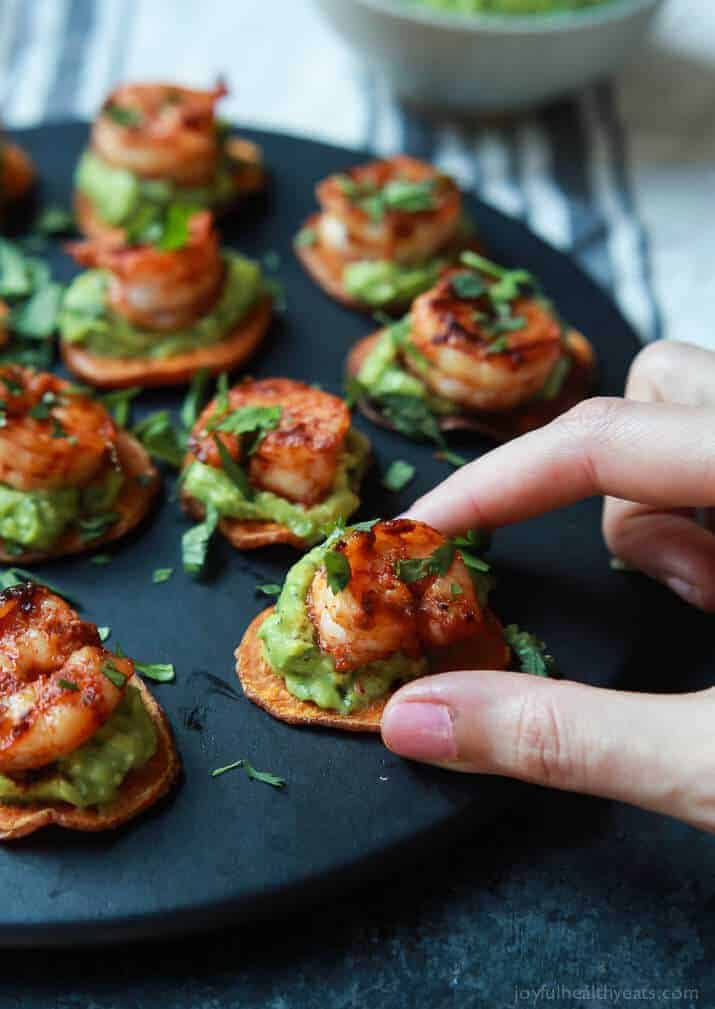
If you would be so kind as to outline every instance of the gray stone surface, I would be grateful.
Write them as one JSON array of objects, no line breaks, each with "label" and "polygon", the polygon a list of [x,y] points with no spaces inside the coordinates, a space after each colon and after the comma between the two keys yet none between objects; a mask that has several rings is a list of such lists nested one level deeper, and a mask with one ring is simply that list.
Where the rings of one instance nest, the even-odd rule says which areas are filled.
[{"label": "gray stone surface", "polygon": [[[715,930],[715,839],[673,822],[604,802],[531,790],[516,791],[514,812],[479,837],[466,834],[390,881],[377,883],[352,896],[335,899],[330,907],[306,911],[287,922],[208,935],[198,939],[80,952],[2,953],[1,1009],[224,1009],[428,1009],[505,1009],[510,1006],[585,1006],[666,1004],[685,1009],[715,1005],[715,971],[711,960]],[[688,987],[698,994],[663,1001],[663,989],[674,993]],[[561,984],[544,990],[539,1001],[527,990]]]}]

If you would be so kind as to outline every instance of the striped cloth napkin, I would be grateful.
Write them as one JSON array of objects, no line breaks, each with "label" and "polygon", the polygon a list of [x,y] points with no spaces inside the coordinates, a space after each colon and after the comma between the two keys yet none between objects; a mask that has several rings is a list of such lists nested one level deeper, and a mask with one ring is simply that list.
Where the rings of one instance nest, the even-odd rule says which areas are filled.
[{"label": "striped cloth napkin", "polygon": [[671,0],[650,43],[615,84],[604,84],[517,120],[466,127],[448,119],[428,120],[399,106],[378,77],[362,67],[306,0],[215,0],[209,5],[187,0],[4,0],[0,7],[0,109],[7,126],[29,126],[50,118],[91,117],[108,89],[122,79],[168,78],[204,86],[223,72],[234,89],[222,112],[240,123],[302,134],[383,154],[402,150],[436,162],[490,204],[521,219],[550,243],[573,254],[601,285],[610,290],[645,342],[665,335],[715,345],[715,333],[705,332],[701,319],[715,316],[715,287],[706,276],[715,241],[710,214],[715,146],[715,118],[710,114],[715,96],[715,9],[699,0]]}]

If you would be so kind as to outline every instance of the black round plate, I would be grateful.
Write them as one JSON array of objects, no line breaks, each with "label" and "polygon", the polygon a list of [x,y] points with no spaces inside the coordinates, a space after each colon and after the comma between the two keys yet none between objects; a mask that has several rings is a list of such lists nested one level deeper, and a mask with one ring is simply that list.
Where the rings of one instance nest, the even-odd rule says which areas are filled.
[{"label": "black round plate", "polygon": [[[79,600],[88,619],[112,627],[112,641],[140,661],[176,663],[176,684],[152,686],[171,719],[186,773],[171,797],[119,832],[90,837],[52,829],[0,851],[0,944],[67,944],[160,935],[215,924],[224,918],[271,914],[387,864],[388,855],[470,810],[477,821],[486,823],[504,799],[503,783],[447,774],[396,759],[376,738],[290,727],[274,720],[242,697],[234,673],[233,651],[250,620],[270,601],[256,594],[257,584],[280,581],[297,554],[276,548],[240,555],[221,540],[214,551],[209,579],[195,583],[181,571],[180,536],[187,526],[168,484],[158,512],[118,550],[109,567],[94,567],[85,556],[37,568]],[[591,501],[500,533],[493,554],[500,580],[493,607],[501,617],[535,631],[546,640],[567,676],[598,684],[614,683],[642,647],[644,606],[653,607],[654,592],[641,579],[611,573],[599,532],[599,502]],[[290,137],[245,131],[262,146],[273,178],[269,195],[248,206],[227,241],[272,266],[286,291],[286,308],[250,369],[256,376],[294,376],[340,393],[344,360],[353,341],[371,331],[371,321],[335,305],[304,274],[291,252],[291,239],[314,205],[313,184],[330,172],[344,170],[364,155]],[[565,316],[594,341],[601,363],[601,392],[619,394],[638,343],[631,329],[606,297],[572,262],[540,241],[518,223],[471,199],[468,207],[494,259],[524,266],[539,276]],[[371,437],[379,465],[401,457],[417,465],[416,480],[398,496],[383,490],[376,470],[367,478],[361,518],[394,515],[451,472],[427,446],[416,445],[357,418],[355,423]],[[44,199],[70,205],[73,167],[88,135],[85,125],[52,125],[17,134],[40,168]],[[243,757],[289,782],[282,792],[250,780],[239,770],[213,779],[210,770]],[[181,405],[181,391],[145,395],[135,412]],[[60,279],[69,279],[76,270],[57,242],[49,254]],[[655,592],[664,620],[676,620],[682,608]],[[459,438],[454,448],[469,455],[489,448],[489,443]],[[171,582],[154,586],[151,573],[158,567],[175,567]]]}]

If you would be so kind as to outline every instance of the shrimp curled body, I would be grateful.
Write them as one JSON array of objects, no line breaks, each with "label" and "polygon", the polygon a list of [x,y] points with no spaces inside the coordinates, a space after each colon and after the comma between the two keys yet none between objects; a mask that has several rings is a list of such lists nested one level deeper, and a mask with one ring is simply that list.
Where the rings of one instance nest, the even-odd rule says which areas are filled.
[{"label": "shrimp curled body", "polygon": [[350,425],[350,415],[346,404],[337,397],[294,380],[284,379],[266,379],[241,383],[228,393],[228,413],[252,407],[280,407],[280,415],[275,427],[267,431],[250,456],[245,460],[240,436],[215,428],[211,422],[216,416],[217,404],[216,399],[206,407],[195,426],[189,444],[189,450],[197,460],[220,469],[221,459],[216,443],[218,438],[236,462],[246,462],[250,484],[309,507],[323,499],[332,489]]},{"label": "shrimp curled body", "polygon": [[188,241],[179,248],[164,251],[152,245],[129,246],[114,235],[68,245],[68,249],[81,265],[106,269],[110,274],[108,297],[109,307],[133,325],[158,332],[177,331],[189,327],[212,307],[220,293],[224,278],[224,266],[211,214],[202,210],[191,217],[188,226]]},{"label": "shrimp curled body", "polygon": [[[318,185],[316,193],[322,211],[317,225],[323,246],[346,260],[386,259],[405,264],[418,263],[434,255],[454,237],[460,223],[461,197],[456,183],[430,165],[410,157],[403,155],[355,167],[343,175],[331,175]],[[414,184],[427,187],[427,204],[421,209],[404,209],[409,203],[386,205],[380,214],[370,213],[370,205],[364,194],[378,195],[388,187]]]},{"label": "shrimp curled body", "polygon": [[45,588],[29,583],[0,593],[0,773],[9,774],[38,769],[69,755],[91,738],[117,707],[134,670],[131,661],[111,654],[102,647],[96,627],[81,620],[68,604]]},{"label": "shrimp curled body", "polygon": [[469,639],[479,632],[484,620],[471,577],[460,555],[456,552],[444,574],[428,574],[416,581],[406,582],[399,577],[399,563],[407,560],[428,558],[436,550],[447,545],[445,537],[425,524],[406,519],[378,522],[370,531],[350,531],[335,547],[348,561],[351,573],[348,584],[338,593],[330,587],[325,568],[321,567],[314,576],[307,598],[308,610],[321,651],[330,654],[338,671],[354,670],[370,662],[387,658],[399,651],[416,659],[429,651]]},{"label": "shrimp curled body", "polygon": [[103,405],[72,390],[70,384],[52,374],[35,372],[15,366],[0,367],[0,398],[3,402],[3,423],[0,427],[0,482],[20,491],[37,491],[86,486],[110,466],[116,466],[117,426]]},{"label": "shrimp curled body", "polygon": [[522,326],[503,337],[504,345],[496,349],[494,336],[485,333],[480,300],[459,298],[451,288],[451,278],[459,271],[452,271],[440,280],[436,286],[418,297],[413,304],[411,312],[412,322],[410,340],[428,366],[419,370],[408,354],[404,364],[414,369],[435,394],[470,409],[489,411],[506,411],[530,399],[539,392],[562,353],[560,322],[544,303],[533,297],[522,296],[515,300],[511,309],[514,317],[522,320]]},{"label": "shrimp curled body", "polygon": [[216,172],[220,149],[214,114],[216,102],[228,92],[223,82],[208,91],[195,90],[164,83],[138,84],[121,85],[109,96],[92,128],[92,146],[97,155],[112,166],[149,179],[166,179],[185,187],[210,185]]}]

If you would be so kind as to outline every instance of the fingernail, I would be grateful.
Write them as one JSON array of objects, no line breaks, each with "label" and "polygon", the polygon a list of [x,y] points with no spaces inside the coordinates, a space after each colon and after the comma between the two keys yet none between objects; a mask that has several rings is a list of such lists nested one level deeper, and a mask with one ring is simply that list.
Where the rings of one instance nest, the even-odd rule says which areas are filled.
[{"label": "fingernail", "polygon": [[667,586],[674,592],[690,604],[695,606],[702,607],[703,602],[701,592],[698,586],[696,586],[678,577],[673,576],[666,579]]},{"label": "fingernail", "polygon": [[394,752],[411,759],[431,761],[453,760],[457,758],[457,749],[453,721],[448,708],[443,704],[405,701],[392,704],[388,707],[383,717],[382,728],[383,739],[388,747]]}]

